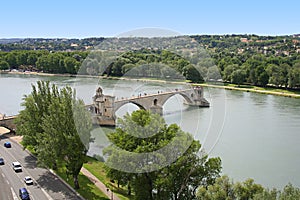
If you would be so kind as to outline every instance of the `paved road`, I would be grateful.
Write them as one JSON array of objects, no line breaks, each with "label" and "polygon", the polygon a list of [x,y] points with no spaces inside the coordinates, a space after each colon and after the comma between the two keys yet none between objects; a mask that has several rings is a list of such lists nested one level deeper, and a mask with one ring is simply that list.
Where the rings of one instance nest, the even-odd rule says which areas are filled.
[{"label": "paved road", "polygon": [[0,168],[0,174],[1,172],[0,179],[0,199],[1,199],[13,200],[12,191],[11,193],[12,188],[9,183],[6,179],[4,174],[3,173],[1,169],[2,165]]},{"label": "paved road", "polygon": [[[75,193],[53,174],[47,170],[42,168],[37,167],[36,162],[36,158],[30,155],[27,151],[23,150],[21,146],[11,141],[12,145],[12,148],[5,148],[3,144],[10,139],[2,137],[0,143],[0,157],[3,157],[5,161],[5,165],[1,166],[0,167],[1,176],[0,181],[1,186],[0,193],[1,191],[0,199],[17,199],[18,193],[19,188],[25,187],[29,190],[30,196],[32,200],[61,200],[65,199],[70,200],[75,200],[80,199]],[[17,161],[21,163],[23,171],[18,173],[14,172],[12,165],[13,161]],[[26,176],[30,176],[34,181],[34,185],[28,186],[24,183],[23,178]],[[3,194],[5,197],[1,198]]]}]

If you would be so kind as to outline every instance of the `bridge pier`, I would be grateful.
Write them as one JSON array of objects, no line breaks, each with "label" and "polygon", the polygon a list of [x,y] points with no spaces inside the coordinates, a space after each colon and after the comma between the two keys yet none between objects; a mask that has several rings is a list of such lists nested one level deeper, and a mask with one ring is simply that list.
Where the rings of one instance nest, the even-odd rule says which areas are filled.
[{"label": "bridge pier", "polygon": [[152,106],[151,106],[149,110],[153,113],[161,115],[163,115],[163,110],[162,106],[158,105],[154,105]]}]

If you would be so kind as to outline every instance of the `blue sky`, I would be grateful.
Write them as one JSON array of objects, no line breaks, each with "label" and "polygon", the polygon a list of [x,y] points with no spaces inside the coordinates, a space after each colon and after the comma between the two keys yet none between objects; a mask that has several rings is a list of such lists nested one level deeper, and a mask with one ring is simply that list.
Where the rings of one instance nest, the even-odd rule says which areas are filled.
[{"label": "blue sky", "polygon": [[184,34],[238,34],[243,33],[265,35],[279,35],[300,33],[300,17],[299,13],[300,1],[298,0],[273,1],[265,0],[237,1],[239,0],[187,0],[183,1],[157,0],[146,1],[140,0],[108,0],[104,1],[98,0],[85,0],[79,1],[73,0],[54,0],[50,1],[36,0],[7,0],[0,3],[0,38],[22,38],[26,37],[71,38],[100,37],[101,36],[110,37],[135,29],[153,27],[172,30]]}]

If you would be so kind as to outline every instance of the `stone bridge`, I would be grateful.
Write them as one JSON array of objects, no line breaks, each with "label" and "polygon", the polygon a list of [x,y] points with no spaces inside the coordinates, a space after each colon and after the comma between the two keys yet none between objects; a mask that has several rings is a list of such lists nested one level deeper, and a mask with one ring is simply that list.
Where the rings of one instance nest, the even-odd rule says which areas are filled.
[{"label": "stone bridge", "polygon": [[170,92],[159,92],[155,94],[149,94],[139,95],[136,97],[127,98],[119,100],[115,100],[115,96],[108,95],[104,95],[102,88],[99,87],[96,91],[96,95],[93,98],[93,105],[87,105],[89,110],[92,114],[92,118],[93,124],[102,125],[109,125],[114,126],[115,124],[116,118],[115,114],[118,109],[124,105],[130,103],[137,105],[141,109],[149,110],[154,113],[163,114],[163,106],[168,99],[177,94],[182,96],[185,100],[185,103],[191,106],[209,107],[209,103],[203,96],[203,87],[195,87],[190,89],[169,91]]},{"label": "stone bridge", "polygon": [[14,122],[14,121],[17,117],[17,115],[13,116],[7,116],[0,114],[0,126],[4,127],[8,129],[13,132],[15,132],[16,128],[16,126]]}]

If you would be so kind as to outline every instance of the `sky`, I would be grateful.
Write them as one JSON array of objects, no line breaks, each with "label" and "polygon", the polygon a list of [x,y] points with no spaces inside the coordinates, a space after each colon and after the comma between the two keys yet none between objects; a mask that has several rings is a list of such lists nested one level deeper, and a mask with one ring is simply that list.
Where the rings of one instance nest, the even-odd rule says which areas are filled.
[{"label": "sky", "polygon": [[173,31],[184,35],[205,34],[247,34],[270,35],[288,35],[300,33],[300,16],[299,12],[300,4],[300,0],[286,0],[282,1],[256,0],[247,1],[229,0],[186,0],[182,1],[170,0],[153,0],[149,1],[137,0],[83,0],[79,1],[73,0],[0,0],[0,38],[76,38],[99,37],[114,37],[126,32],[142,28],[156,28]]}]

